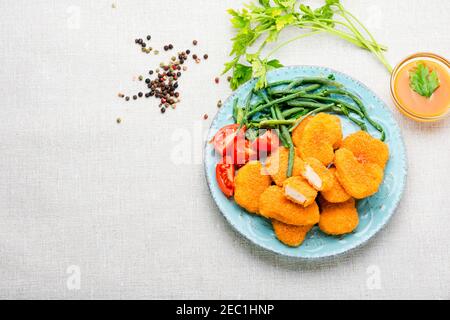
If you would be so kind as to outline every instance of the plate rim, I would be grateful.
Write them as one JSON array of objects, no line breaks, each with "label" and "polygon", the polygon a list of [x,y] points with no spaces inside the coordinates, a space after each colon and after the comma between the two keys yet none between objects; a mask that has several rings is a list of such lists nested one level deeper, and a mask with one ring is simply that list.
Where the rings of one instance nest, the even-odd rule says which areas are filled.
[{"label": "plate rim", "polygon": [[[291,65],[271,70],[267,74],[279,71],[285,70],[302,68],[326,70],[332,73],[337,73],[356,83],[370,93],[376,100],[380,101],[383,109],[389,113],[399,134],[400,142],[403,151],[402,155],[403,161],[404,178],[400,188],[399,196],[395,199],[392,212],[380,226],[365,239],[358,242],[350,248],[339,250],[329,254],[313,256],[301,256],[279,251],[256,241],[238,229],[238,228],[223,211],[219,203],[211,189],[211,177],[208,173],[208,169],[206,163],[206,159],[207,147],[210,141],[211,130],[220,113],[221,109],[218,110],[212,120],[207,133],[203,148],[203,163],[204,173],[208,187],[209,192],[221,214],[232,227],[236,233],[248,240],[249,242],[274,254],[294,258],[299,260],[314,261],[346,255],[365,245],[381,231],[382,231],[397,211],[400,202],[403,197],[408,176],[408,163],[406,147],[402,133],[399,125],[385,101],[381,98],[371,89],[361,81],[345,73],[329,67],[316,65]],[[230,94],[223,104],[224,106],[236,97],[238,89],[257,79],[253,78],[244,83],[238,88]]]}]

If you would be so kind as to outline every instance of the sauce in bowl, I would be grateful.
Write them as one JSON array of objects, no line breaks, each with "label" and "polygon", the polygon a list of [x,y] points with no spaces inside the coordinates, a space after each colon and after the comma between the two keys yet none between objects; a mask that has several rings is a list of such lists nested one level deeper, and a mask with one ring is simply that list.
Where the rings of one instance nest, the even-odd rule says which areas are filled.
[{"label": "sauce in bowl", "polygon": [[[428,53],[418,53],[407,58],[397,65],[392,74],[391,81],[391,94],[395,104],[399,110],[407,116],[415,120],[422,121],[433,121],[441,119],[449,112],[450,104],[450,66],[448,61],[444,58],[434,54]],[[423,96],[413,90],[410,86],[410,75],[420,63],[424,64],[426,68],[437,73],[439,80],[439,86],[429,98]]]}]

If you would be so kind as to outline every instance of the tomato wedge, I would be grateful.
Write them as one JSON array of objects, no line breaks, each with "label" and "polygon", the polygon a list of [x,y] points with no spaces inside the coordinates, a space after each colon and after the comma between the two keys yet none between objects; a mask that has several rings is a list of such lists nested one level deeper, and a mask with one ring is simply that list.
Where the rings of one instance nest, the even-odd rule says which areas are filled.
[{"label": "tomato wedge", "polygon": [[240,125],[238,124],[231,124],[221,128],[216,134],[212,140],[215,149],[218,154],[225,156],[228,150],[233,149],[238,142],[238,140],[245,140],[245,125],[239,129]]},{"label": "tomato wedge", "polygon": [[252,142],[251,148],[256,151],[259,156],[263,153],[267,154],[273,151],[274,151],[278,148],[280,143],[277,134],[272,130],[268,130],[263,134],[261,135]]},{"label": "tomato wedge", "polygon": [[249,142],[245,137],[245,126],[240,127],[238,124],[231,124],[222,128],[217,132],[212,141],[216,151],[222,158],[222,162],[225,163],[239,165],[243,165],[250,160],[257,159],[257,155],[256,151],[252,149]]},{"label": "tomato wedge", "polygon": [[219,186],[219,187],[224,194],[225,196],[230,197],[234,194],[234,185],[235,169],[234,165],[226,163],[220,163],[216,165],[216,179]]}]

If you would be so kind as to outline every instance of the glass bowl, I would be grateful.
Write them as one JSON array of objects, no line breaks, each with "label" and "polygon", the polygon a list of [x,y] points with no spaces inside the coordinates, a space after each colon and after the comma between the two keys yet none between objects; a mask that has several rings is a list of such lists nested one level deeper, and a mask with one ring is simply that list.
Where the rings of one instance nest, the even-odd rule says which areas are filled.
[{"label": "glass bowl", "polygon": [[441,114],[429,116],[417,114],[405,105],[403,105],[398,97],[394,86],[396,81],[397,77],[404,66],[415,60],[425,60],[432,61],[446,67],[448,72],[450,69],[450,64],[448,60],[443,57],[433,53],[421,52],[409,56],[404,59],[398,64],[397,64],[392,73],[390,83],[390,88],[391,96],[397,109],[403,113],[406,116],[414,120],[424,122],[430,122],[439,120],[445,118],[449,114],[450,108],[448,108]]}]

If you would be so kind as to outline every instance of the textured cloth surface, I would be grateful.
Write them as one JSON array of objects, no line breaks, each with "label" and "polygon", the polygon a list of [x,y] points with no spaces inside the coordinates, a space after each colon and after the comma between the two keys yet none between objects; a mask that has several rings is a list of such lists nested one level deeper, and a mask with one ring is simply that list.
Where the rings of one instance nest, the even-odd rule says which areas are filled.
[{"label": "textured cloth surface", "polygon": [[[412,122],[393,110],[402,130],[408,152],[409,172],[405,194],[396,213],[388,225],[366,245],[344,256],[315,263],[306,263],[277,256],[253,245],[234,232],[223,218],[209,195],[202,168],[202,138],[216,110],[217,99],[226,99],[230,92],[223,78],[218,86],[214,82],[228,56],[232,34],[225,9],[240,6],[238,1],[113,0],[57,1],[1,0],[0,5],[0,84],[1,125],[0,135],[0,298],[61,298],[65,299],[92,298],[202,298],[249,299],[421,298],[450,299],[450,208],[448,204],[450,145],[450,119],[430,124]],[[394,64],[407,55],[420,51],[431,51],[450,57],[448,23],[449,1],[348,1],[344,4],[370,27],[377,39],[390,46],[387,58]],[[325,34],[298,41],[281,50],[277,56],[285,65],[306,64],[329,66],[361,80],[393,108],[389,93],[389,74],[371,54]],[[135,92],[143,86],[132,78],[169,59],[172,53],[163,53],[159,56],[141,54],[133,39],[151,34],[154,49],[173,42],[176,51],[190,47],[193,39],[200,41],[193,51],[201,56],[207,52],[210,58],[199,65],[191,63],[180,81],[183,102],[174,110],[161,115],[154,99],[126,103],[117,98],[118,91]],[[297,33],[286,29],[281,38],[288,39]]]}]

